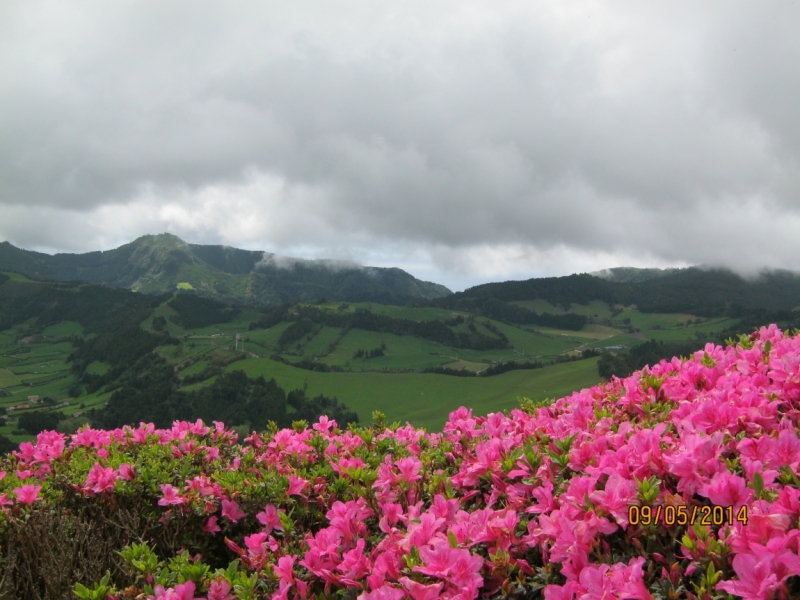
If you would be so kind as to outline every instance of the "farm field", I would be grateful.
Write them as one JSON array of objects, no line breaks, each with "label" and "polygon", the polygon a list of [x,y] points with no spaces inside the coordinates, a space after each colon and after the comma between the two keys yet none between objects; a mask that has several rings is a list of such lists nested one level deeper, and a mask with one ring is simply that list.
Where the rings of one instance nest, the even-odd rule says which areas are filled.
[{"label": "farm field", "polygon": [[565,363],[539,369],[514,371],[493,377],[468,378],[434,374],[404,373],[324,373],[304,371],[267,359],[249,359],[228,365],[228,370],[242,369],[249,377],[273,378],[286,390],[306,388],[308,396],[323,394],[336,397],[358,413],[361,423],[370,424],[372,412],[380,409],[389,421],[409,422],[432,431],[439,431],[451,411],[463,405],[473,409],[478,415],[517,407],[519,397],[527,397],[533,400],[562,397],[582,388],[592,386],[600,380],[596,368],[597,358]]}]

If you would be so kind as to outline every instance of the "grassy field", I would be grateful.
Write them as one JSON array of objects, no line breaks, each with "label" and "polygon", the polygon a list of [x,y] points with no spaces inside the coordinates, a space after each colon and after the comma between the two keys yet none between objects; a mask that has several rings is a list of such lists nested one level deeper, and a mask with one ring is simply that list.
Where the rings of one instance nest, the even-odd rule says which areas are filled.
[{"label": "grassy field", "polygon": [[288,390],[307,387],[307,394],[335,396],[358,413],[362,423],[370,423],[372,412],[377,409],[385,413],[389,421],[409,422],[432,431],[440,430],[450,412],[462,405],[474,409],[476,414],[485,414],[517,407],[517,397],[526,397],[536,400],[561,397],[577,390],[596,384],[599,380],[595,358],[556,365],[541,369],[515,371],[492,377],[466,378],[433,374],[403,373],[323,373],[300,370],[268,359],[249,359],[228,365],[229,370],[242,370],[251,377],[275,378],[278,384]]},{"label": "grassy field", "polygon": [[[37,410],[41,408],[33,404],[30,408],[17,408],[30,403],[29,396],[37,396],[41,399],[48,397],[57,402],[63,402],[68,397],[67,390],[73,381],[70,366],[66,359],[73,350],[73,346],[67,342],[42,341],[29,343],[22,345],[16,342],[20,333],[18,329],[4,331],[0,338],[0,386],[8,395],[0,396],[0,411],[5,413],[7,409],[11,408],[8,418],[0,421],[0,433],[17,442],[31,438],[26,435],[14,435],[16,417],[29,410]],[[61,335],[68,335],[76,332],[75,323],[63,323],[53,327]],[[62,407],[57,410],[67,415],[69,407]],[[54,335],[51,331],[46,335]]]}]

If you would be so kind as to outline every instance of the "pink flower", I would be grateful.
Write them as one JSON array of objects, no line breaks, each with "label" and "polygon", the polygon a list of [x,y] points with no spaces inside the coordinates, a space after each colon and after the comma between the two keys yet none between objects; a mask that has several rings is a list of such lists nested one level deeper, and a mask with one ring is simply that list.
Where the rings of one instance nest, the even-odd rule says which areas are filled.
[{"label": "pink flower", "polygon": [[158,505],[162,506],[177,505],[181,505],[187,503],[187,499],[180,496],[175,488],[169,484],[160,484],[160,487],[164,496],[158,501]]},{"label": "pink flower", "polygon": [[714,475],[710,482],[701,488],[700,493],[708,497],[713,504],[724,506],[733,506],[735,511],[744,504],[749,502],[753,496],[752,490],[748,488],[744,479],[738,476],[725,471]]},{"label": "pink flower", "polygon": [[293,567],[296,559],[294,556],[283,556],[278,559],[278,563],[274,568],[275,573],[279,576],[281,581],[284,581],[290,584],[294,581]]},{"label": "pink flower", "polygon": [[194,581],[189,581],[182,584],[176,585],[174,589],[175,591],[176,598],[180,600],[203,600],[194,597],[195,588],[196,588]]},{"label": "pink flower", "polygon": [[337,427],[337,424],[335,420],[331,420],[327,415],[323,415],[319,418],[319,422],[313,425],[313,429],[317,431],[322,433],[326,433]]},{"label": "pink flower", "polygon": [[231,585],[226,579],[217,579],[210,584],[207,597],[208,600],[235,600],[234,596],[230,593],[231,589]]},{"label": "pink flower", "polygon": [[96,493],[101,493],[107,491],[113,490],[115,483],[118,478],[117,472],[111,467],[102,467],[97,461],[88,474],[87,479],[83,487],[84,491],[90,491]]},{"label": "pink flower", "polygon": [[246,516],[245,512],[240,510],[237,502],[231,500],[223,499],[222,502],[222,515],[234,523]]},{"label": "pink flower", "polygon": [[405,457],[394,462],[400,473],[398,479],[410,483],[416,482],[421,479],[420,471],[422,467],[422,462],[413,457]]},{"label": "pink flower", "polygon": [[605,491],[594,491],[589,494],[591,501],[595,503],[601,508],[613,516],[621,526],[627,527],[628,523],[628,506],[634,503],[637,496],[636,487],[632,481],[623,478],[615,472],[609,478],[605,485]]},{"label": "pink flower", "polygon": [[301,478],[294,475],[289,475],[288,478],[289,482],[289,486],[287,491],[287,495],[302,495],[302,493],[309,484],[307,480]]},{"label": "pink flower", "polygon": [[401,577],[398,581],[404,586],[412,600],[435,600],[439,598],[444,583],[441,583],[426,585],[416,582],[406,577]]},{"label": "pink flower", "polygon": [[733,567],[738,577],[738,581],[722,581],[717,584],[715,588],[737,595],[742,596],[743,600],[761,600],[767,597],[777,587],[778,579],[776,575],[771,572],[771,556],[767,555],[760,558],[748,553],[740,553],[733,558]]},{"label": "pink flower", "polygon": [[39,486],[31,484],[26,484],[13,490],[17,497],[18,502],[29,505],[40,499],[38,495],[43,486]]},{"label": "pink flower", "polygon": [[281,531],[284,529],[281,523],[280,515],[278,509],[272,504],[267,504],[264,511],[257,513],[256,518],[265,528],[266,533],[270,533],[274,529]]},{"label": "pink flower", "polygon": [[369,593],[365,592],[361,594],[357,597],[357,600],[402,600],[405,594],[400,590],[393,587],[387,584]]},{"label": "pink flower", "polygon": [[218,525],[216,516],[210,516],[203,528],[204,531],[213,535],[217,533],[222,530]]},{"label": "pink flower", "polygon": [[133,466],[126,463],[122,463],[119,467],[119,476],[126,481],[130,481],[134,479],[135,475],[135,469]]}]

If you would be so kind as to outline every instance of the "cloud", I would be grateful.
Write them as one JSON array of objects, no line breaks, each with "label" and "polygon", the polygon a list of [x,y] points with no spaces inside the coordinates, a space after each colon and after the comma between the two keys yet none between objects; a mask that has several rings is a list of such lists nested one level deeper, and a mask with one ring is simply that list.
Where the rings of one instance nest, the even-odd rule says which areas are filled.
[{"label": "cloud", "polygon": [[363,270],[370,274],[375,273],[374,269],[360,265],[354,262],[348,261],[328,259],[319,259],[311,260],[294,257],[279,255],[265,252],[262,258],[255,264],[255,268],[275,268],[285,270],[292,270],[299,266],[330,270],[335,272],[345,270],[349,271],[356,270]]},{"label": "cloud", "polygon": [[142,234],[169,231],[195,243],[219,243],[298,256],[411,267],[420,276],[454,287],[505,277],[528,277],[623,266],[728,265],[747,273],[765,266],[795,268],[800,240],[795,234],[800,215],[800,127],[795,108],[800,102],[800,49],[793,41],[800,5],[716,2],[688,5],[669,3],[525,2],[311,3],[216,4],[208,2],[33,3],[7,2],[0,9],[0,138],[0,239],[45,250],[82,251],[117,245]]}]

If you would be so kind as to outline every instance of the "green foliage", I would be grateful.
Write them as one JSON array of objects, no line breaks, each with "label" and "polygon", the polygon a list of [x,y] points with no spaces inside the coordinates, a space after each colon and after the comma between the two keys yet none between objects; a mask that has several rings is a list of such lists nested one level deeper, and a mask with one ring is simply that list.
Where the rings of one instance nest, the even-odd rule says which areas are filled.
[{"label": "green foliage", "polygon": [[307,318],[301,318],[290,325],[281,335],[278,341],[279,345],[283,347],[299,340],[316,329],[316,324],[311,320]]},{"label": "green foliage", "polygon": [[289,393],[287,399],[287,403],[294,408],[296,412],[291,415],[294,417],[299,417],[312,423],[319,418],[319,415],[326,415],[342,424],[359,422],[359,418],[357,414],[338,401],[337,397],[331,398],[321,395],[309,399],[304,391],[298,389]]},{"label": "green foliage", "polygon": [[386,347],[384,343],[380,346],[369,350],[365,350],[360,348],[353,354],[353,358],[358,359],[368,359],[380,357],[384,356]]},{"label": "green foliage", "polygon": [[76,583],[74,593],[77,597],[83,600],[106,600],[107,596],[112,590],[114,586],[109,585],[110,577],[110,573],[107,572],[105,576],[100,581],[95,583],[91,589],[86,587],[80,583]]},{"label": "green foliage", "polygon": [[675,356],[690,355],[696,348],[696,343],[667,343],[655,340],[650,340],[632,348],[626,353],[614,354],[607,352],[603,352],[598,363],[598,372],[601,377],[608,380],[614,375],[621,378],[629,376],[633,372],[641,369],[647,365],[655,365],[663,359],[668,360]]},{"label": "green foliage", "polygon": [[204,327],[214,324],[229,322],[236,318],[241,311],[224,305],[216,301],[201,297],[188,293],[178,293],[168,304],[176,311],[179,324],[188,329]]},{"label": "green foliage", "polygon": [[14,450],[19,446],[10,440],[5,436],[0,434],[0,454],[6,454]]},{"label": "green foliage", "polygon": [[193,421],[199,418],[207,422],[221,420],[234,426],[246,424],[253,430],[264,429],[270,420],[282,427],[289,426],[294,418],[301,417],[313,422],[325,414],[344,423],[358,420],[358,415],[339,402],[321,395],[310,399],[300,389],[290,393],[288,403],[297,412],[287,413],[287,393],[272,379],[267,380],[262,376],[250,379],[241,371],[222,373],[209,386],[190,392],[176,391],[177,379],[173,369],[162,357],[152,354],[144,357],[119,379],[120,388],[112,395],[106,408],[96,413],[95,418],[106,427],[111,428],[142,421],[155,423],[158,427],[165,427],[177,420]]},{"label": "green foliage", "polygon": [[53,412],[36,411],[24,413],[19,417],[18,427],[26,431],[32,435],[36,435],[42,431],[47,430],[55,430],[63,416],[59,413]]}]

